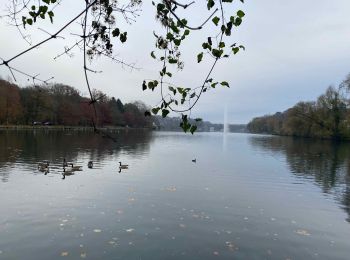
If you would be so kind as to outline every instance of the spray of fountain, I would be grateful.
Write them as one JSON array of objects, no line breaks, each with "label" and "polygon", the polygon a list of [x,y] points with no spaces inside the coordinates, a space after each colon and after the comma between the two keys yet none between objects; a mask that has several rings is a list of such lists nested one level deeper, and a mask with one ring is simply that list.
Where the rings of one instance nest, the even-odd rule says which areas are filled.
[{"label": "spray of fountain", "polygon": [[228,123],[228,110],[227,105],[226,103],[224,110],[224,114],[223,131],[223,150],[226,151],[227,143],[227,133],[229,132]]}]

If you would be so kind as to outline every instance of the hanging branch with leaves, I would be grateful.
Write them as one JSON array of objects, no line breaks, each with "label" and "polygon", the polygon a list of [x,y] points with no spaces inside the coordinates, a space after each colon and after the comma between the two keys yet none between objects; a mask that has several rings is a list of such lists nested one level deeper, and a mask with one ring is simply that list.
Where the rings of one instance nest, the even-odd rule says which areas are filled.
[{"label": "hanging branch with leaves", "polygon": [[[156,14],[156,18],[164,28],[164,34],[154,33],[156,50],[151,52],[151,57],[161,62],[161,68],[157,79],[143,81],[142,90],[153,90],[160,86],[161,102],[150,111],[146,111],[144,115],[160,114],[165,118],[171,111],[181,115],[182,121],[180,125],[184,131],[194,133],[198,127],[190,122],[190,115],[192,110],[204,93],[218,85],[229,87],[229,83],[225,81],[217,81],[212,76],[214,69],[220,60],[237,54],[240,50],[244,50],[244,46],[224,40],[231,36],[233,30],[241,25],[245,13],[241,10],[231,13],[232,5],[235,0],[209,0],[201,1],[200,5],[205,4],[208,12],[199,25],[193,25],[186,19],[182,17],[184,11],[196,13],[195,2],[181,3],[175,0],[152,1]],[[36,48],[62,36],[73,23],[79,22],[82,32],[74,42],[62,52],[53,58],[57,59],[64,55],[71,56],[74,49],[80,49],[83,53],[83,70],[86,83],[91,99],[90,104],[94,106],[95,118],[97,117],[96,106],[97,101],[93,97],[89,80],[89,74],[98,71],[88,67],[88,61],[92,62],[97,58],[102,56],[127,67],[136,68],[134,64],[125,62],[114,54],[115,50],[126,42],[128,38],[128,32],[122,28],[121,19],[128,24],[135,22],[141,11],[142,0],[82,0],[82,10],[75,16],[67,21],[62,27],[52,34],[45,31],[49,36],[35,44],[31,43],[22,31],[44,19],[49,19],[52,24],[57,16],[55,10],[58,6],[63,4],[65,0],[9,0],[7,19],[20,31],[21,36],[30,44],[28,48],[10,58],[1,60],[0,65],[8,68],[16,81],[15,73],[19,73],[32,79],[34,85],[36,80],[46,84],[48,80],[41,80],[36,76],[13,67],[12,62]],[[185,45],[186,40],[192,31],[200,31],[210,23],[214,24],[216,31],[212,36],[208,36],[199,48],[203,49],[194,58],[199,64],[205,59],[212,60],[207,74],[196,87],[181,87],[169,82],[172,78],[174,69],[179,70],[184,69],[184,63],[181,58],[181,50]],[[93,127],[97,130],[96,122],[92,120]]]}]

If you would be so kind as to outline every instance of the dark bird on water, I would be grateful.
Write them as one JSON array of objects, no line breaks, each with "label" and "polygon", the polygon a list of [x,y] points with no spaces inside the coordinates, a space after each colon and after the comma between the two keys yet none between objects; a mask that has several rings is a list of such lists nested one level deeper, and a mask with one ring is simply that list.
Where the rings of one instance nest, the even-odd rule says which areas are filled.
[{"label": "dark bird on water", "polygon": [[93,161],[89,161],[88,164],[88,168],[91,168],[89,169],[93,168]]},{"label": "dark bird on water", "polygon": [[119,169],[128,169],[129,165],[123,164],[120,162],[119,163]]}]

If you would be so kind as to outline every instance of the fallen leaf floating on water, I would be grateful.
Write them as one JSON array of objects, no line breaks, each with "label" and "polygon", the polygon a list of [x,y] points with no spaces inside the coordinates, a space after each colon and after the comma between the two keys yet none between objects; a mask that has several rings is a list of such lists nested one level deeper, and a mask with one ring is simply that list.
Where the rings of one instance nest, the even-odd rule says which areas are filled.
[{"label": "fallen leaf floating on water", "polygon": [[226,245],[230,251],[233,251],[231,252],[238,250],[238,246],[237,248],[234,243],[230,241],[228,241],[227,240]]},{"label": "fallen leaf floating on water", "polygon": [[177,188],[175,187],[168,187],[164,189],[165,191],[172,192],[176,192],[177,190]]},{"label": "fallen leaf floating on water", "polygon": [[306,230],[305,230],[300,229],[296,231],[297,234],[305,236],[310,236],[311,234]]}]

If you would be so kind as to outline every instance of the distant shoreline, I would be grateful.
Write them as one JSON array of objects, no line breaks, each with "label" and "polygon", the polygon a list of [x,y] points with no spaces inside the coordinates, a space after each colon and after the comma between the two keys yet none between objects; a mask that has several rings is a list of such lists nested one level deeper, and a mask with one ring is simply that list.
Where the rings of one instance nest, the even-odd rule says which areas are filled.
[{"label": "distant shoreline", "polygon": [[[0,131],[3,130],[51,130],[72,131],[82,131],[93,132],[95,128],[88,126],[74,126],[54,125],[47,126],[41,125],[34,125],[36,126],[28,125],[0,125]],[[102,127],[98,127],[97,129],[100,130],[109,131],[130,130],[151,130],[153,129],[147,128],[136,128],[124,127],[118,126],[120,127],[112,126],[106,126]]]}]

